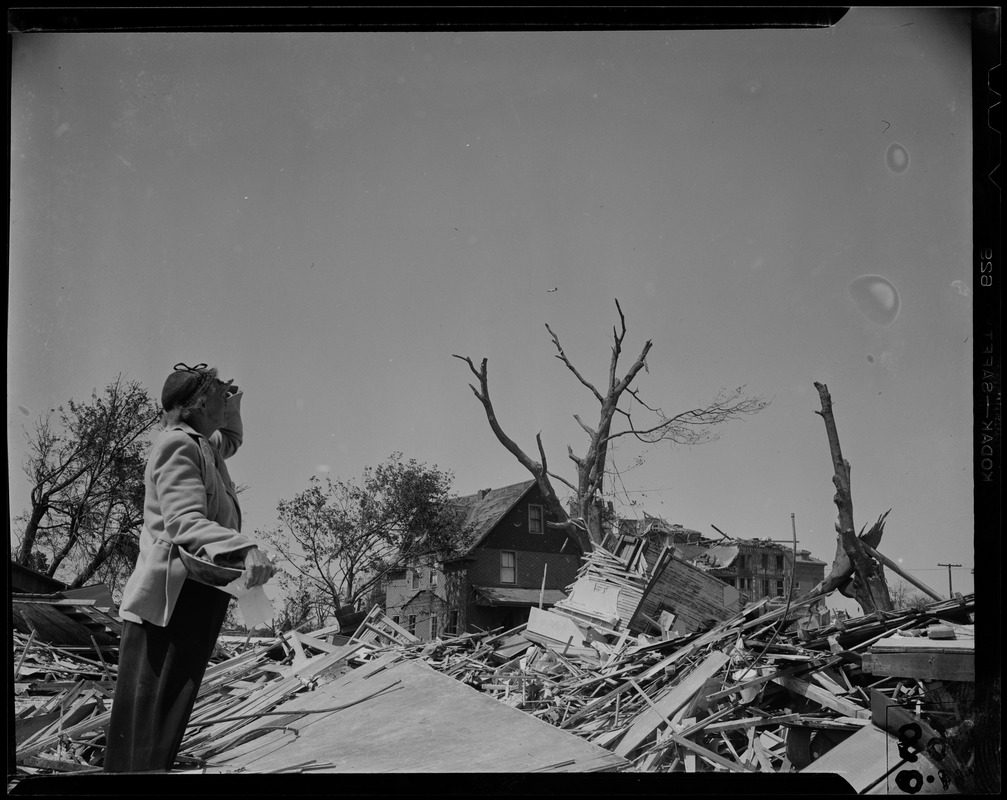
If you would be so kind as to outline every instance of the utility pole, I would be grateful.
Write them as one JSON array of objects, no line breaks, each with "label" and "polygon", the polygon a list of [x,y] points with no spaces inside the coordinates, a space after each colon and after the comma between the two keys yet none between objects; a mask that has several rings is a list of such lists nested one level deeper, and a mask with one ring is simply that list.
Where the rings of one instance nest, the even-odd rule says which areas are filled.
[{"label": "utility pole", "polygon": [[961,564],[951,564],[939,563],[938,566],[944,566],[948,567],[949,594],[949,599],[954,597],[952,589],[952,578],[951,567],[961,567]]},{"label": "utility pole", "polygon": [[797,560],[797,539],[795,515],[792,511],[790,515],[792,524],[793,544],[793,561],[791,569],[790,591],[788,595],[792,598],[795,585]]}]

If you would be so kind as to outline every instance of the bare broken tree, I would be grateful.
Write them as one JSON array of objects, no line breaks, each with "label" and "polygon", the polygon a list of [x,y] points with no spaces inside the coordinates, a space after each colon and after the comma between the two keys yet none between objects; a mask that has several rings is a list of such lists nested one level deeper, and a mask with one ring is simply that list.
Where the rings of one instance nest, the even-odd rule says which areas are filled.
[{"label": "bare broken tree", "polygon": [[838,588],[844,595],[857,599],[865,613],[893,610],[892,604],[881,563],[872,557],[882,538],[885,520],[889,512],[884,513],[866,534],[857,535],[855,531],[850,483],[850,463],[843,458],[832,408],[832,400],[826,385],[815,382],[822,406],[822,411],[815,411],[825,422],[834,470],[833,482],[836,488],[834,500],[838,510],[837,531],[837,550],[832,571],[811,593],[826,593]]},{"label": "bare broken tree", "polygon": [[[618,374],[623,342],[626,335],[625,315],[616,299],[620,323],[618,328],[613,328],[613,343],[607,382],[601,389],[586,379],[568,358],[556,333],[546,324],[556,350],[556,356],[594,396],[600,407],[598,423],[592,428],[575,413],[574,418],[587,435],[588,445],[584,456],[578,456],[568,444],[568,456],[576,468],[576,482],[570,481],[549,469],[540,431],[535,437],[540,460],[535,460],[504,432],[499,422],[489,393],[487,359],[483,358],[478,368],[471,358],[454,354],[455,358],[465,361],[478,381],[478,387],[470,383],[470,387],[485,409],[490,427],[501,444],[530,472],[537,482],[547,506],[550,527],[563,529],[581,539],[585,532],[596,545],[603,540],[604,534],[598,502],[606,469],[610,443],[619,438],[631,436],[647,444],[661,443],[694,445],[716,440],[719,435],[715,428],[722,423],[762,411],[770,402],[759,397],[745,397],[742,386],[732,390],[721,390],[710,404],[668,416],[661,409],[647,405],[632,386],[639,372],[647,367],[646,360],[653,343],[649,339],[624,375]],[[573,491],[576,516],[571,516],[558,498],[552,479]],[[638,403],[648,416],[646,424],[639,424],[630,411],[619,406],[626,395]],[[617,415],[621,424],[614,427]]]}]

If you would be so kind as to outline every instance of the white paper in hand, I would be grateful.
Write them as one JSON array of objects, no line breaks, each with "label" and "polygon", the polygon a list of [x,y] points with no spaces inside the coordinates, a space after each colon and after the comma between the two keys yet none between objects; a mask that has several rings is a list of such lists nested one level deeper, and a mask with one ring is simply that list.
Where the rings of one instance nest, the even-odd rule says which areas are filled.
[{"label": "white paper in hand", "polygon": [[270,622],[275,614],[272,604],[262,585],[249,588],[245,585],[245,577],[244,576],[221,588],[238,599],[239,608],[246,628],[250,630]]}]

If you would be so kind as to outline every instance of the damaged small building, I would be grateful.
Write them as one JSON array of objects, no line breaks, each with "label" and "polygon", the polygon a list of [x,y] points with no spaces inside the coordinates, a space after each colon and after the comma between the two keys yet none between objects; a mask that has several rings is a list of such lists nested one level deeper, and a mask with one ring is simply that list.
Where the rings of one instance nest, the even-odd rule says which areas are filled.
[{"label": "damaged small building", "polygon": [[679,558],[738,590],[748,603],[766,597],[786,597],[793,589],[795,596],[811,588],[824,578],[827,563],[811,555],[807,549],[797,550],[795,562],[794,548],[771,540],[755,538],[745,539],[713,539],[677,524],[671,524],[660,518],[645,515],[642,520],[621,520],[619,527],[619,542],[616,552],[623,555],[641,538],[674,547]]},{"label": "damaged small building", "polygon": [[[532,609],[548,609],[558,604],[576,608],[579,601],[610,619],[610,624],[657,636],[684,635],[708,627],[737,613],[745,604],[767,597],[786,597],[793,581],[795,594],[823,579],[826,564],[805,550],[798,551],[795,563],[793,548],[763,539],[711,539],[696,531],[646,514],[642,520],[624,519],[616,521],[602,546],[624,564],[639,583],[632,598],[627,587],[611,589],[604,600],[598,580],[579,574],[591,545],[549,526],[536,482],[527,481],[496,489],[486,489],[458,500],[471,531],[468,546],[447,560],[416,563],[391,573],[385,585],[387,617],[424,642],[444,633],[449,635],[498,628],[509,630],[528,622]],[[619,592],[620,613],[613,610]]]}]

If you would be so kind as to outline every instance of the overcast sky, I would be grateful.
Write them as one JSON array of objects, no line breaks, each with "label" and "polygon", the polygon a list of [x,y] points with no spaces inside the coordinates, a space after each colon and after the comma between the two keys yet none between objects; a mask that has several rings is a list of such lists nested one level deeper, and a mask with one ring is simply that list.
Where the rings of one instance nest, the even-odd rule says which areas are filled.
[{"label": "overcast sky", "polygon": [[844,454],[850,462],[857,528],[891,509],[881,550],[943,594],[950,562],[955,591],[973,591],[971,74],[968,17],[954,10],[854,9],[828,30],[183,34],[31,34],[14,36],[12,70],[12,181],[7,410],[12,514],[28,507],[21,429],[68,398],[85,399],[123,372],[157,396],[175,362],[210,362],[242,386],[246,442],[229,469],[242,485],[246,532],[276,525],[276,503],[306,488],[313,473],[351,479],[396,451],[452,472],[460,495],[530,477],[494,438],[458,354],[489,359],[490,387],[503,429],[530,453],[541,430],[551,466],[573,478],[566,445],[581,453],[586,441],[572,414],[597,420],[595,400],[554,357],[547,322],[586,378],[606,381],[617,298],[626,316],[625,370],[649,338],[654,344],[638,384],[642,399],[671,413],[706,403],[724,386],[772,399],[764,413],[723,427],[720,441],[694,448],[639,450],[626,442],[615,447],[609,496],[626,516],[649,513],[703,532],[790,540],[793,513],[801,546],[830,563],[836,547],[831,459],[814,380],[829,386]]}]

